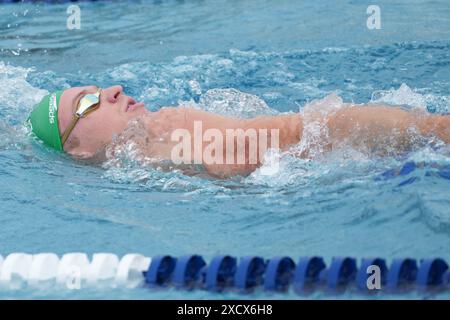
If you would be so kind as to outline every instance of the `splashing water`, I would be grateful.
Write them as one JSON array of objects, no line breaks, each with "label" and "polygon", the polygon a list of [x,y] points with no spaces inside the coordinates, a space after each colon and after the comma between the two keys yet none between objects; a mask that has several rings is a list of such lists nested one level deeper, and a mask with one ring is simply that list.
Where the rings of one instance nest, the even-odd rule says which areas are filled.
[{"label": "splashing water", "polygon": [[382,103],[393,105],[398,105],[407,107],[420,109],[443,114],[450,113],[450,96],[438,96],[429,93],[421,94],[420,91],[425,92],[428,90],[413,90],[403,83],[398,89],[383,90],[374,92],[371,99],[371,102]]}]

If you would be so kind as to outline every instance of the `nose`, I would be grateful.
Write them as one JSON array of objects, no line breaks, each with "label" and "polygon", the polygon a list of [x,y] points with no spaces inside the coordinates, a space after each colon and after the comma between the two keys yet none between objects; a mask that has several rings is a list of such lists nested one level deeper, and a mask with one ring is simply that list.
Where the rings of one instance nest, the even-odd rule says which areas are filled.
[{"label": "nose", "polygon": [[112,86],[102,90],[103,95],[108,102],[112,103],[116,103],[118,100],[120,95],[123,94],[123,87],[119,85],[115,85],[117,86]]}]

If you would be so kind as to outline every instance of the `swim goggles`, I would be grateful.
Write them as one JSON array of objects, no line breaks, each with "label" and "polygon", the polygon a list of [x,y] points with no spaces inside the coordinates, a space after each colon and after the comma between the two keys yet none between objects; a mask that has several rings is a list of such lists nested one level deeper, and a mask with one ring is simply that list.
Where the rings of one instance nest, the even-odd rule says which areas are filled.
[{"label": "swim goggles", "polygon": [[93,93],[86,94],[79,100],[75,114],[73,119],[69,125],[66,129],[61,138],[61,143],[64,147],[64,144],[70,135],[78,121],[82,118],[87,116],[88,114],[97,109],[100,105],[100,95],[102,90],[98,88],[97,92]]}]

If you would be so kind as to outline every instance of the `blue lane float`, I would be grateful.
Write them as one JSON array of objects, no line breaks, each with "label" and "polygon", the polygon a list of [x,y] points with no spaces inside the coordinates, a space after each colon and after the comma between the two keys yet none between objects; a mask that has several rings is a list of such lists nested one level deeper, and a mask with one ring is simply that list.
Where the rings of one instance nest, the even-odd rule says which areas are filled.
[{"label": "blue lane float", "polygon": [[322,257],[303,257],[300,258],[296,268],[293,283],[293,288],[298,294],[302,294],[307,293],[313,290],[320,282],[321,276],[326,268],[326,265]]},{"label": "blue lane float", "polygon": [[294,274],[295,268],[295,264],[293,260],[289,257],[277,257],[270,260],[267,265],[266,273],[264,279],[264,289],[266,290],[282,292],[287,291],[292,280]]},{"label": "blue lane float", "polygon": [[443,285],[448,278],[446,274],[449,269],[447,263],[442,259],[439,258],[435,259],[425,259],[421,261],[420,267],[417,274],[417,284],[422,288],[426,288],[430,286],[439,286]]},{"label": "blue lane float", "polygon": [[168,256],[159,256],[153,257],[148,269],[145,273],[144,271],[145,281],[149,286],[165,286],[170,284],[173,271],[175,271],[176,259],[172,257],[167,255]]},{"label": "blue lane float", "polygon": [[387,170],[375,178],[376,181],[380,181],[393,179],[399,177],[405,177],[406,179],[402,181],[398,184],[399,187],[411,184],[418,180],[420,178],[417,176],[410,176],[415,170],[420,169],[427,169],[424,175],[428,177],[432,176],[439,177],[445,179],[450,180],[450,165],[442,165],[430,163],[430,164],[421,163],[417,163],[413,161],[408,161],[400,167],[395,169],[391,169]]},{"label": "blue lane float", "polygon": [[324,271],[322,276],[326,282],[328,289],[335,290],[340,290],[345,289],[346,286],[355,279],[357,271],[356,259],[349,257],[334,257],[328,270]]},{"label": "blue lane float", "polygon": [[242,257],[240,263],[235,275],[234,287],[242,292],[249,292],[262,284],[263,277],[265,270],[266,265],[265,260],[261,257],[253,256]]},{"label": "blue lane float", "polygon": [[231,256],[221,255],[223,256],[218,256],[212,259],[209,265],[206,269],[205,276],[205,289],[211,291],[216,291],[220,292],[227,288],[232,286],[237,267],[237,259]]},{"label": "blue lane float", "polygon": [[417,269],[418,271],[417,263],[415,259],[406,258],[404,259],[394,259],[392,263],[391,267],[388,273],[388,288],[392,291],[403,290],[410,286],[415,282],[417,275]]},{"label": "blue lane float", "polygon": [[200,284],[201,276],[201,272],[206,263],[201,256],[197,255],[192,255],[188,256],[184,256],[177,259],[172,279],[172,283],[178,288],[185,288],[192,289]]},{"label": "blue lane float", "polygon": [[380,258],[366,258],[362,260],[361,265],[358,271],[356,281],[358,289],[362,291],[370,291],[367,286],[367,282],[372,272],[372,267],[377,267],[380,271],[380,283],[382,287],[386,285],[388,269],[385,260]]},{"label": "blue lane float", "polygon": [[450,165],[448,165],[443,167],[438,171],[438,175],[442,178],[449,180],[450,180]]}]

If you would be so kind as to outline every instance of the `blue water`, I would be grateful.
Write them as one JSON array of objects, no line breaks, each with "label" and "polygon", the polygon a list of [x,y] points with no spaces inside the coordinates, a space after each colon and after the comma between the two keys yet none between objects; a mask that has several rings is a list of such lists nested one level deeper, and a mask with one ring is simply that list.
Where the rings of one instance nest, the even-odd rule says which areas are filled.
[{"label": "blue water", "polygon": [[[437,174],[438,169],[450,164],[449,148],[425,146],[414,150],[403,158],[369,158],[344,149],[344,154],[332,154],[310,161],[283,156],[279,173],[268,177],[256,172],[248,177],[222,181],[162,172],[137,164],[129,153],[115,164],[91,165],[60,156],[30,140],[23,123],[32,107],[44,94],[57,88],[89,84],[104,86],[122,84],[126,92],[144,101],[151,111],[169,105],[191,105],[215,111],[214,101],[225,101],[230,107],[229,113],[245,116],[270,112],[296,112],[310,102],[334,93],[348,101],[360,103],[371,101],[408,105],[438,113],[450,113],[450,7],[447,1],[377,1],[381,8],[382,30],[367,30],[366,9],[373,1],[231,1],[129,1],[81,3],[82,16],[81,30],[66,30],[66,5],[16,4],[0,6],[0,253],[4,256],[12,252],[87,252],[140,253],[150,256],[163,253],[177,255],[200,253],[208,259],[217,254],[277,256],[323,255],[329,261],[335,255],[398,257],[410,256],[416,258],[440,256],[450,259],[450,182]],[[30,291],[0,292],[0,297],[137,298],[219,298],[223,296],[202,291],[152,290],[132,290]],[[387,170],[399,170],[407,160],[423,164],[408,174],[387,179],[376,179]],[[338,298],[361,298],[357,293],[348,292]],[[412,293],[393,297],[424,298],[421,294]],[[293,292],[271,298],[299,298]],[[317,292],[309,298],[336,298]],[[225,298],[251,298],[230,293]],[[263,291],[250,297],[269,297]]]}]

